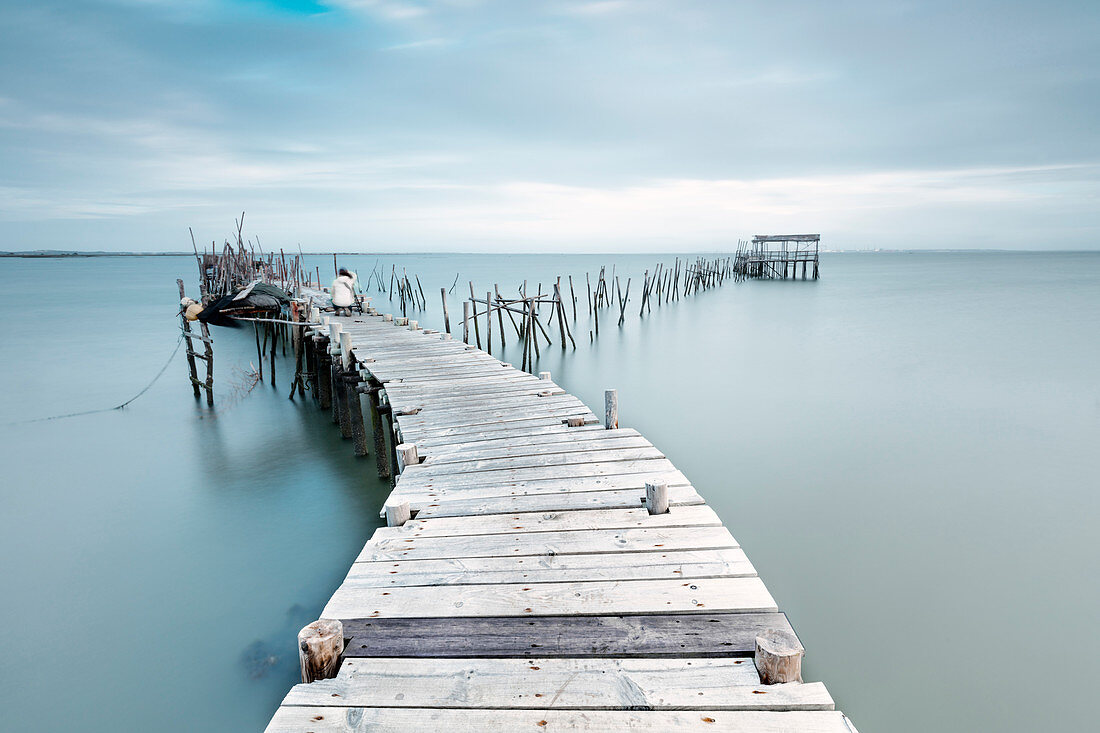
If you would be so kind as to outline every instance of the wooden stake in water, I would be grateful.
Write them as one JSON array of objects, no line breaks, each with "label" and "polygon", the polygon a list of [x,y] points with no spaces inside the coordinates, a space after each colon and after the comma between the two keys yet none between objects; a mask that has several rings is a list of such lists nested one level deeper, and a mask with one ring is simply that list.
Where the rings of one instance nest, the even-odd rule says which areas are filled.
[{"label": "wooden stake in water", "polygon": [[451,331],[450,329],[449,316],[446,299],[446,288],[441,286],[441,295],[442,305],[445,322],[445,330],[449,335]]}]

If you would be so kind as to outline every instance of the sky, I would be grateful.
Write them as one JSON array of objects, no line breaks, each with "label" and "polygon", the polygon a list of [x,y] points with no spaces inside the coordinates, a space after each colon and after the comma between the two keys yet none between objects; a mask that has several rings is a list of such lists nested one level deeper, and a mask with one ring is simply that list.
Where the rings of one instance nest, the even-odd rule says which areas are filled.
[{"label": "sky", "polygon": [[756,233],[820,232],[829,249],[903,248],[1100,249],[1100,2],[896,2],[889,0],[801,2],[611,0],[535,2],[476,0],[1,0],[0,5],[0,250],[189,251],[188,226],[205,244],[231,236],[234,218],[247,211],[245,230],[270,247],[301,247],[306,251],[687,251],[728,249]]}]

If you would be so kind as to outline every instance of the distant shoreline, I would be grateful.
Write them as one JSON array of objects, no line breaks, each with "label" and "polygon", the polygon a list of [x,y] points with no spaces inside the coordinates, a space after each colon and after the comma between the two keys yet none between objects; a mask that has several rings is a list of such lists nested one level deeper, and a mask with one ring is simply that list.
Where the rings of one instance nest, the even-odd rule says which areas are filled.
[{"label": "distant shoreline", "polygon": [[[970,249],[888,249],[832,250],[822,249],[821,254],[1044,254],[1100,254],[1100,249],[1057,250]],[[195,257],[194,253],[186,252],[110,252],[50,251],[0,251],[0,258],[48,259],[116,257]],[[425,251],[421,252],[305,252],[305,256],[413,256],[498,255],[505,252],[489,251],[481,252],[445,251]],[[615,256],[620,255],[690,256],[695,255],[723,254],[722,251],[700,251],[690,252],[507,252],[511,255],[593,255]],[[734,252],[724,252],[732,257]]]}]

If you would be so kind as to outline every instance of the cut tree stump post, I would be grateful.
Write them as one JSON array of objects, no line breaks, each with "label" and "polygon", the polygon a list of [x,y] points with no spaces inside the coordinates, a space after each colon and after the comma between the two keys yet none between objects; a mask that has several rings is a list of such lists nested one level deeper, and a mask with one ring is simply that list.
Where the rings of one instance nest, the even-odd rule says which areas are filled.
[{"label": "cut tree stump post", "polygon": [[419,465],[419,458],[416,444],[402,443],[396,446],[398,465],[399,472],[403,472],[408,465]]},{"label": "cut tree stump post", "polygon": [[344,640],[342,623],[338,620],[328,620],[322,619],[309,624],[300,631],[298,637],[302,682],[307,683],[322,679],[330,679],[336,676],[344,646]]},{"label": "cut tree stump post", "polygon": [[409,501],[387,501],[384,506],[387,526],[392,527],[398,527],[404,525],[411,517],[411,511]]},{"label": "cut tree stump post", "polygon": [[763,684],[767,685],[796,682],[802,682],[801,663],[804,653],[803,647],[795,637],[787,632],[771,630],[756,638],[755,655],[755,664]]},{"label": "cut tree stump post", "polygon": [[611,430],[618,428],[618,401],[617,390],[611,389],[605,391],[605,429]]},{"label": "cut tree stump post", "polygon": [[653,515],[669,513],[669,498],[668,485],[664,483],[659,484],[646,482],[645,486],[646,492],[646,503],[649,514]]}]

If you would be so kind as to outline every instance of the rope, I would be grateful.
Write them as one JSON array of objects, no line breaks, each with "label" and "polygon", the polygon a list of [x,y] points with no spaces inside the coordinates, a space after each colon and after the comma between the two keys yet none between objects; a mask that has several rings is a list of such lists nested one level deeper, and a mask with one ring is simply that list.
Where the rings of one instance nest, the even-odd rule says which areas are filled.
[{"label": "rope", "polygon": [[10,425],[23,424],[54,420],[107,412],[123,409],[147,392],[159,379],[165,372],[178,352],[184,338],[181,334],[171,355],[167,361],[152,380],[140,391],[135,395],[121,404],[108,408],[104,408],[33,419],[6,423]]}]

